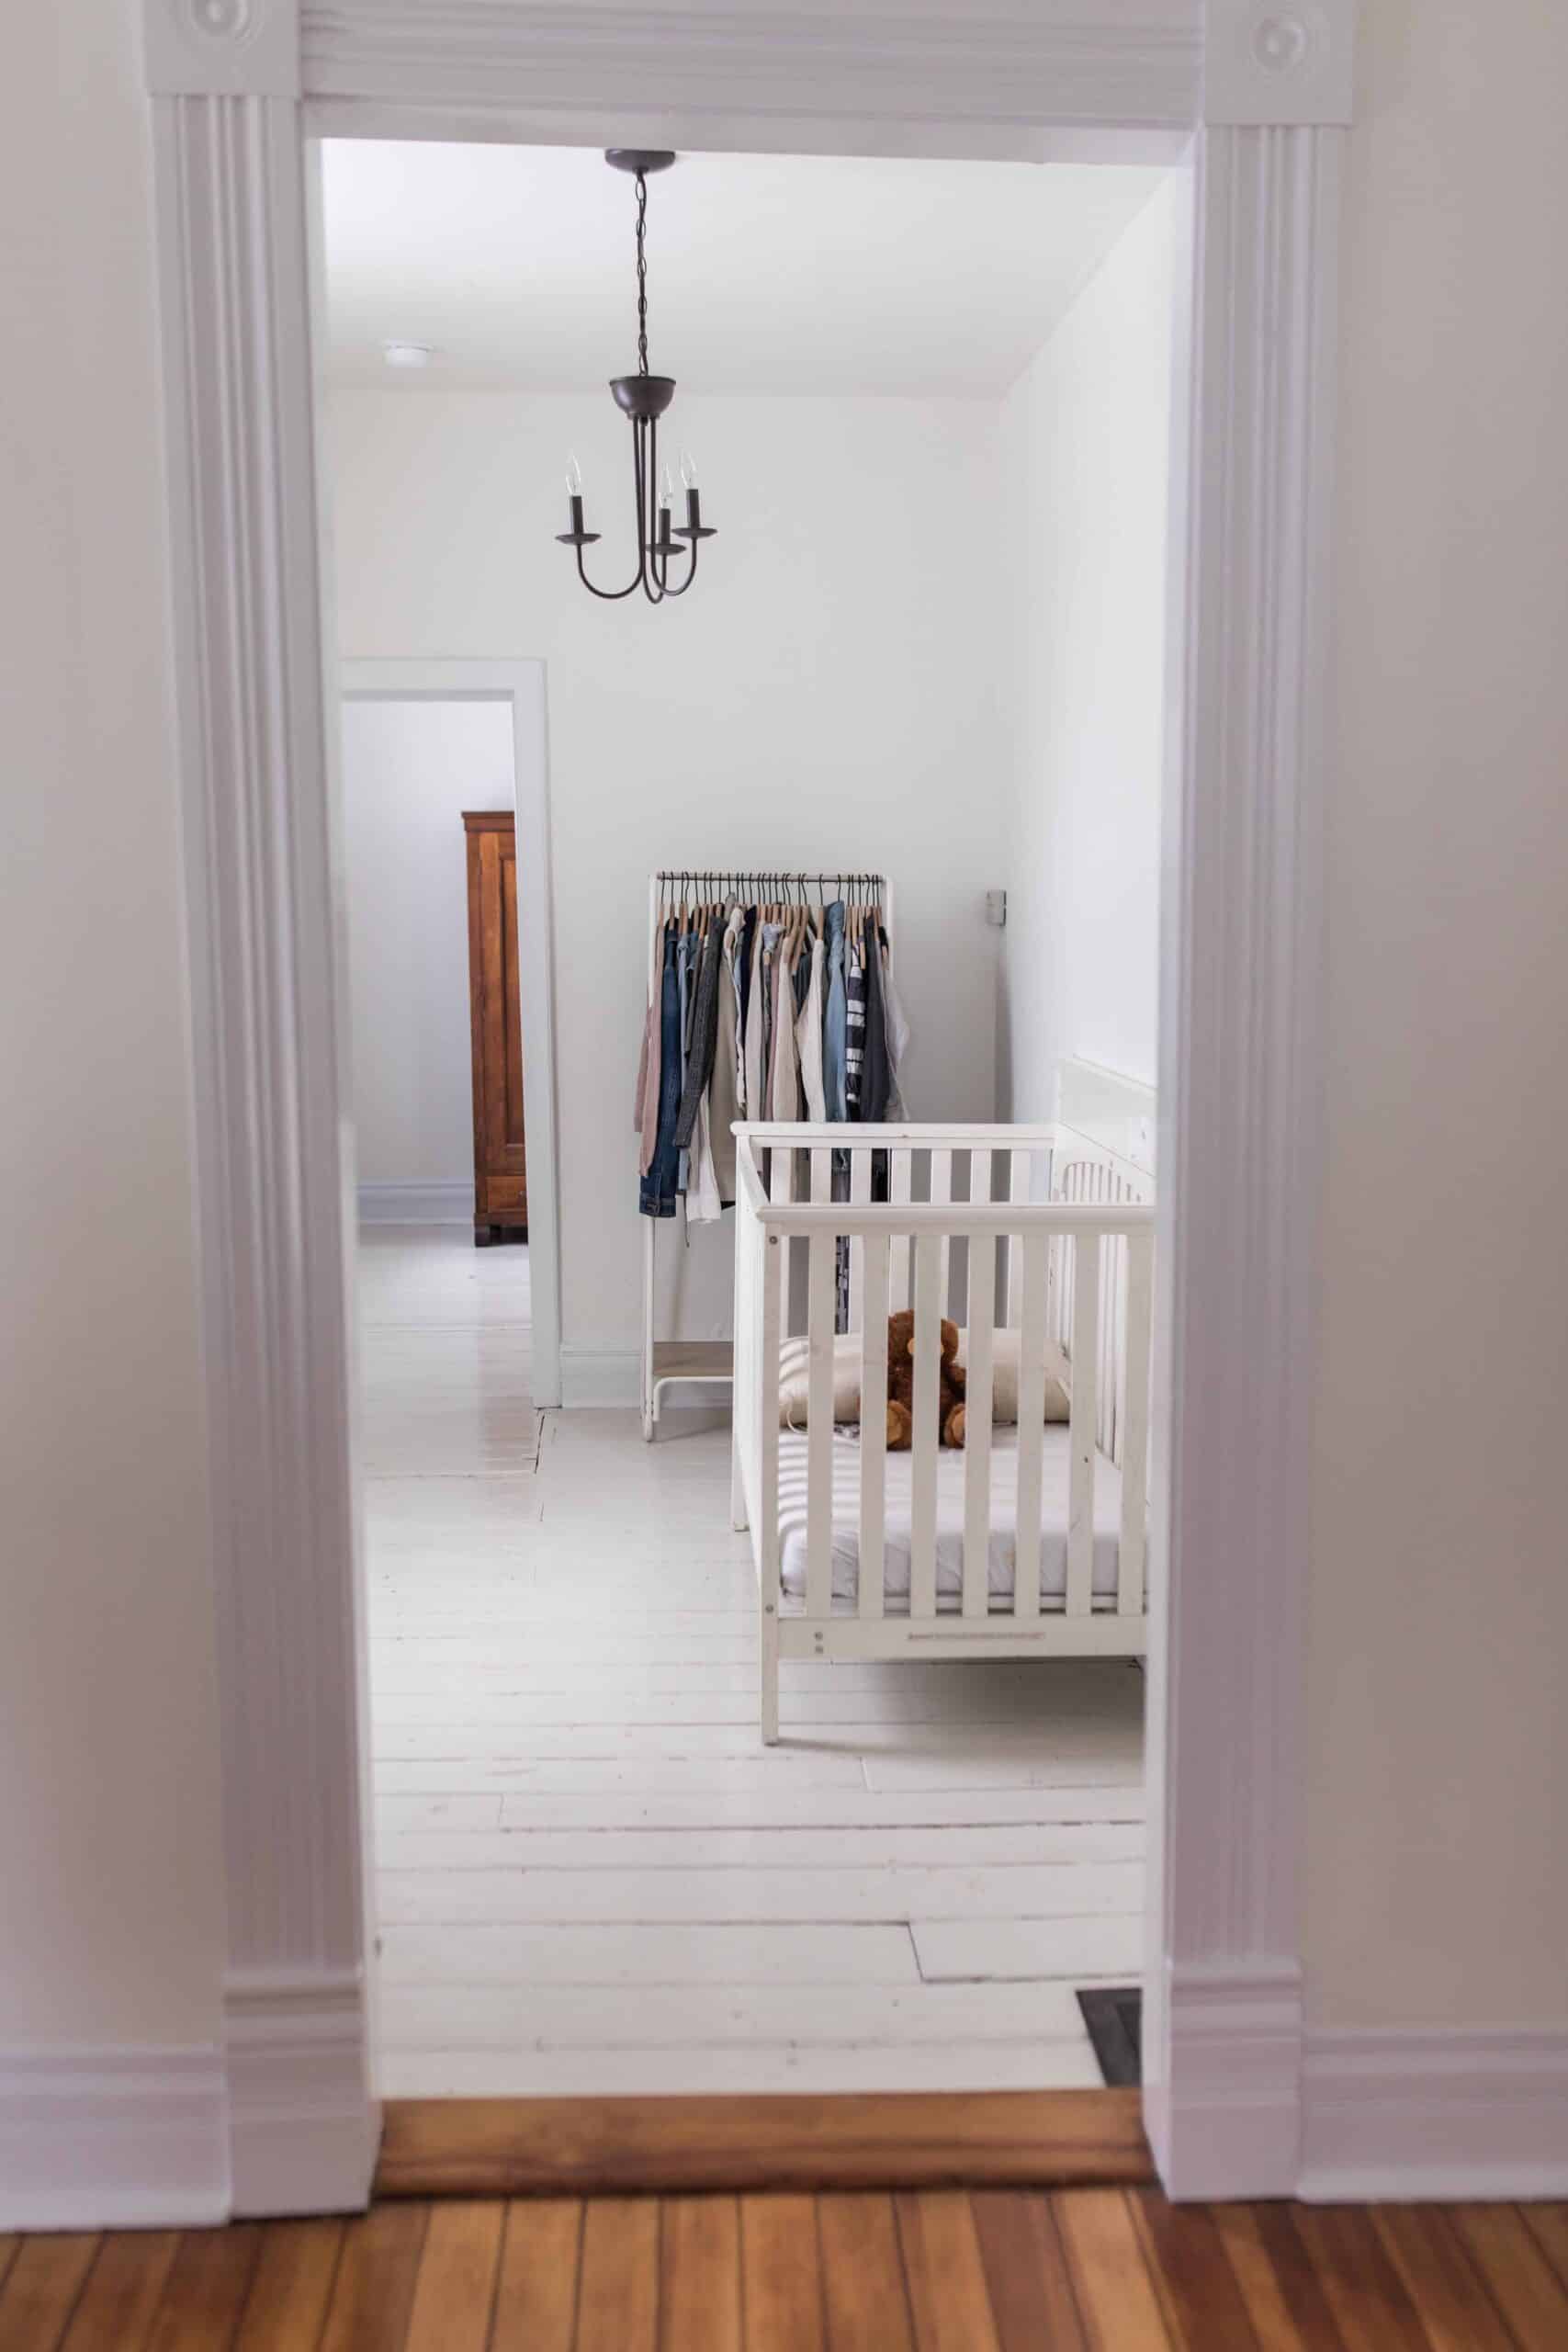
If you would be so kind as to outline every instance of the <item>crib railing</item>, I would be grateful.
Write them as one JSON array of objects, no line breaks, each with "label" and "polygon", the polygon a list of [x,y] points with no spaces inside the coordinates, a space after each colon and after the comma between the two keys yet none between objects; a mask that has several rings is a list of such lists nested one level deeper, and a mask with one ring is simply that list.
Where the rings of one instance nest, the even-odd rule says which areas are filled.
[{"label": "crib railing", "polygon": [[[764,1737],[775,1738],[780,1578],[779,1481],[781,1341],[803,1335],[807,1375],[805,1609],[784,1628],[784,1655],[893,1655],[918,1642],[926,1656],[983,1647],[1113,1653],[1131,1646],[1126,1621],[1145,1613],[1153,1204],[1125,1197],[1135,1182],[1104,1157],[1084,1161],[1057,1127],[738,1125],[734,1522],[752,1529],[761,1591]],[[906,1305],[915,1311],[908,1614],[898,1627],[885,1622],[886,1317]],[[968,1328],[961,1606],[938,1617],[936,1564],[940,1319],[948,1313]],[[858,1641],[831,1606],[835,1343],[840,1320],[860,1340]],[[1018,1331],[1017,1559],[1010,1599],[993,1601],[988,1584],[996,1331]],[[1061,1608],[1043,1616],[1040,1595],[1041,1499],[1048,1343],[1055,1340],[1070,1360],[1066,1595]],[[1096,1601],[1093,1587],[1097,1450],[1122,1469],[1118,1578],[1114,1602]],[[840,1316],[840,1242],[848,1248],[848,1315]]]}]

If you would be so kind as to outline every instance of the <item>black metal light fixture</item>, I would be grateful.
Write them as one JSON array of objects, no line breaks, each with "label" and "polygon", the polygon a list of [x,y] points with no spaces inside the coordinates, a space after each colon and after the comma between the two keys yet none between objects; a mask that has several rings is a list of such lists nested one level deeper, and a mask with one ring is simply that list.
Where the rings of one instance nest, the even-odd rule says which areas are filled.
[{"label": "black metal light fixture", "polygon": [[[669,407],[675,390],[675,379],[649,371],[647,322],[648,312],[645,238],[648,175],[667,169],[677,160],[672,152],[610,148],[604,159],[614,168],[635,175],[637,197],[636,236],[638,334],[638,372],[610,380],[610,388],[616,403],[632,424],[638,571],[626,587],[612,592],[598,587],[587,577],[582,550],[602,536],[585,528],[581,476],[575,457],[569,459],[567,481],[571,527],[557,538],[575,549],[580,578],[593,595],[611,602],[629,595],[640,587],[650,603],[684,594],[695,577],[699,542],[716,533],[702,523],[695,468],[687,453],[681,453],[681,473],[686,494],[686,523],[672,526],[673,484],[668,461],[660,467],[658,453],[658,420]],[[686,560],[685,576],[672,582],[670,566],[683,554]]]}]

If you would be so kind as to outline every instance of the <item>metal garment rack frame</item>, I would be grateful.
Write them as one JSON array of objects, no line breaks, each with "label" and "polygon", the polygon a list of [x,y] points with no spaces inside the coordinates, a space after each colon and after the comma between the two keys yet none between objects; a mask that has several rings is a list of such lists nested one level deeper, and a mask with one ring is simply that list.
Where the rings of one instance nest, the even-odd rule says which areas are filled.
[{"label": "metal garment rack frame", "polygon": [[[698,886],[710,899],[739,898],[743,905],[774,897],[826,904],[826,886],[834,885],[834,896],[855,885],[875,897],[891,945],[894,937],[892,885],[885,874],[859,871],[805,871],[723,867],[660,870],[650,877],[648,952],[649,987],[671,886],[688,886],[688,895],[704,903]],[[661,1393],[671,1386],[695,1386],[734,1393],[734,1340],[660,1340],[655,1334],[655,1257],[657,1227],[665,1220],[644,1216],[640,1405],[644,1442],[651,1442],[656,1435]]]}]

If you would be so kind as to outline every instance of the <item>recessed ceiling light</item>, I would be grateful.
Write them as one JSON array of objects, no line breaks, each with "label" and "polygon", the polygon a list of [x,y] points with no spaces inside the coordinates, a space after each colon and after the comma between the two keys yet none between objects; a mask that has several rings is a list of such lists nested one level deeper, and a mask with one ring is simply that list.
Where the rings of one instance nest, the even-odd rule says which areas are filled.
[{"label": "recessed ceiling light", "polygon": [[435,355],[435,346],[415,342],[390,340],[382,344],[384,360],[389,367],[411,369],[426,368]]}]

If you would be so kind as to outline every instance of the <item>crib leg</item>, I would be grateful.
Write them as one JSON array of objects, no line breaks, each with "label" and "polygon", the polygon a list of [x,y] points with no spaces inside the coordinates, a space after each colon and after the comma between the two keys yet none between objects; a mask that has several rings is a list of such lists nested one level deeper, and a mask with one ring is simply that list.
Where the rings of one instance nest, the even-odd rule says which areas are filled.
[{"label": "crib leg", "polygon": [[760,1659],[761,1709],[761,1732],[763,1745],[776,1745],[779,1737],[779,1656],[777,1615],[764,1608],[761,1621]]},{"label": "crib leg", "polygon": [[749,1525],[740,1459],[739,1432],[732,1444],[730,1507],[732,1530],[745,1532]]}]

